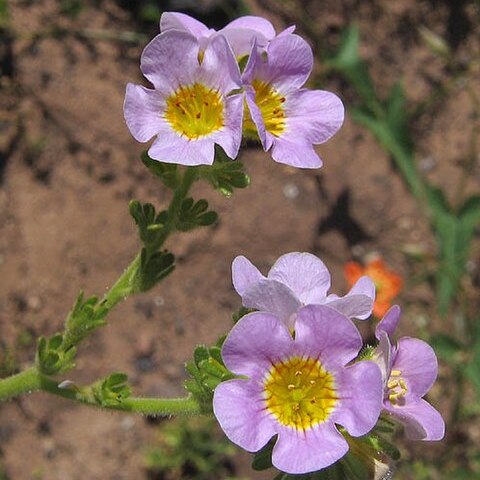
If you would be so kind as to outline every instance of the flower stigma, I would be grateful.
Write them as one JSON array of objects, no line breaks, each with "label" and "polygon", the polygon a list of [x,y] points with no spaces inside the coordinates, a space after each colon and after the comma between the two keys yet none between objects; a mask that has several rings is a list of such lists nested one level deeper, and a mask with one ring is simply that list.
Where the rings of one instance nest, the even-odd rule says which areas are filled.
[{"label": "flower stigma", "polygon": [[[261,113],[267,131],[278,138],[284,131],[286,126],[285,114],[283,105],[286,99],[275,89],[268,83],[258,80],[252,80],[252,86],[255,92],[255,102]],[[244,121],[244,129],[248,132],[257,130],[248,114],[246,115]]]},{"label": "flower stigma", "polygon": [[264,384],[264,390],[266,409],[283,425],[304,431],[326,421],[332,413],[338,399],[336,393],[334,377],[322,365],[317,359],[308,357],[292,357],[287,360],[273,364],[266,377]]},{"label": "flower stigma", "polygon": [[389,390],[388,394],[388,398],[391,404],[396,405],[400,403],[404,398],[408,390],[405,380],[401,376],[401,370],[392,370],[390,377],[387,383],[387,387]]},{"label": "flower stigma", "polygon": [[195,83],[190,86],[181,86],[167,99],[166,103],[165,118],[175,131],[191,140],[208,135],[220,129],[224,126],[224,106],[222,98],[218,90],[207,87],[199,83]]}]

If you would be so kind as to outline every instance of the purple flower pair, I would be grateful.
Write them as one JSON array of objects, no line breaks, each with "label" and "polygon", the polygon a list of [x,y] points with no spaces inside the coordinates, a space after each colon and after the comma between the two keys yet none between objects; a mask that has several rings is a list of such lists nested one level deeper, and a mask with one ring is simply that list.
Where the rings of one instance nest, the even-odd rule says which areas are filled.
[{"label": "purple flower pair", "polygon": [[222,354],[226,367],[240,378],[221,383],[215,390],[213,405],[215,414],[222,428],[230,440],[250,452],[259,451],[272,437],[277,436],[272,454],[272,464],[282,471],[293,474],[313,472],[330,466],[346,454],[349,447],[342,433],[342,427],[352,437],[363,436],[373,429],[382,410],[393,415],[406,425],[407,436],[414,439],[439,440],[444,436],[444,423],[439,413],[421,398],[430,388],[436,378],[437,364],[433,350],[421,340],[402,338],[394,348],[388,339],[398,323],[400,309],[393,306],[376,329],[379,345],[370,359],[359,359],[358,354],[363,345],[361,337],[351,318],[366,318],[371,312],[374,296],[371,280],[363,277],[345,297],[326,295],[330,285],[330,276],[324,264],[311,254],[293,253],[280,257],[265,278],[245,257],[237,257],[232,265],[233,283],[245,306],[263,310],[244,316],[225,339]]},{"label": "purple flower pair", "polygon": [[[293,34],[293,27],[276,36],[271,22],[259,17],[241,17],[216,33],[191,17],[179,13],[167,12],[162,15],[160,24],[162,33],[149,43],[141,56],[141,71],[154,86],[153,90],[131,84],[127,86],[124,111],[127,124],[133,136],[141,142],[157,137],[149,151],[150,157],[162,161],[187,165],[210,164],[214,161],[214,145],[219,144],[232,159],[237,157],[243,133],[258,136],[265,150],[271,150],[273,159],[278,162],[300,167],[315,168],[323,164],[311,145],[326,142],[343,124],[343,104],[334,94],[322,91],[310,91],[302,88],[313,68],[313,57],[310,47],[301,37]],[[237,61],[248,56],[248,62],[242,75]]]},{"label": "purple flower pair", "polygon": [[353,436],[360,436],[369,432],[377,422],[382,407],[382,383],[380,370],[374,362],[364,361],[349,365],[357,356],[362,346],[361,336],[351,320],[328,306],[313,305],[300,308],[297,314],[294,339],[285,324],[275,315],[264,312],[256,312],[243,317],[232,330],[224,343],[222,354],[226,367],[237,375],[246,377],[223,382],[215,389],[213,404],[214,412],[228,439],[248,451],[257,452],[275,435],[279,435],[272,452],[272,464],[283,472],[298,474],[320,470],[334,463],[347,453],[349,445],[336,426],[341,425]]}]

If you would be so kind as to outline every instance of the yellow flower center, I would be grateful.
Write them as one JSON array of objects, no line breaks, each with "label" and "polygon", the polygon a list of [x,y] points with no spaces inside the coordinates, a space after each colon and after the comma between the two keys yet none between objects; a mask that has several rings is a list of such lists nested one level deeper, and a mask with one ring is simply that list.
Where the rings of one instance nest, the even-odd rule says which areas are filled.
[{"label": "yellow flower center", "polygon": [[195,83],[190,86],[182,86],[173,94],[167,100],[167,104],[164,116],[174,130],[190,139],[196,139],[200,137],[208,135],[222,128],[224,124],[224,106],[222,98],[218,91],[207,87],[199,83]]},{"label": "yellow flower center", "polygon": [[338,398],[336,393],[334,377],[321,364],[317,359],[293,357],[285,361],[273,364],[264,381],[264,391],[267,410],[283,425],[295,428],[304,431],[327,420],[334,410]]},{"label": "yellow flower center", "polygon": [[388,399],[392,405],[396,405],[402,402],[408,390],[405,380],[401,376],[401,370],[392,370],[390,377],[387,383],[388,393]]},{"label": "yellow flower center", "polygon": [[[266,130],[273,135],[278,137],[285,129],[286,123],[283,105],[285,98],[268,83],[258,80],[253,80],[252,85],[255,92],[255,102],[259,109],[262,115]],[[256,131],[256,128],[249,114],[245,114],[243,129],[248,134]]]}]

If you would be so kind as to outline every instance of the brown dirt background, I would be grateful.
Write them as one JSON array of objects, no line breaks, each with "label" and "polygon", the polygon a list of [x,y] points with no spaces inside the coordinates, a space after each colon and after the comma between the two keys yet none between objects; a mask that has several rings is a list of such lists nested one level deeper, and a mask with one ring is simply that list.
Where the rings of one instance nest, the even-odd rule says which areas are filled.
[{"label": "brown dirt background", "polygon": [[[14,59],[12,74],[2,76],[0,96],[0,134],[2,157],[0,204],[0,341],[3,358],[12,358],[20,368],[30,364],[35,353],[31,339],[58,331],[79,290],[101,295],[126,267],[140,247],[135,228],[127,212],[131,197],[160,206],[168,203],[168,191],[148,173],[138,158],[144,146],[136,143],[124,124],[122,108],[126,82],[142,82],[138,64],[143,45],[66,36],[32,39],[34,32],[44,32],[54,24],[70,29],[138,30],[140,25],[115,1],[87,2],[76,20],[59,15],[58,1],[40,0],[35,2],[9,1],[10,24],[18,36],[1,48]],[[310,251],[321,257],[332,271],[334,292],[346,291],[341,268],[346,261],[376,252],[405,277],[405,288],[399,301],[404,306],[402,333],[418,335],[450,328],[436,316],[432,286],[423,280],[434,269],[433,256],[435,245],[424,216],[372,135],[347,118],[343,128],[330,143],[317,148],[325,163],[320,171],[301,171],[276,164],[258,148],[245,149],[242,155],[253,184],[227,200],[201,183],[194,188],[195,197],[205,196],[221,216],[217,226],[173,237],[168,245],[178,258],[176,272],[150,293],[129,299],[111,313],[107,327],[93,334],[79,350],[77,368],[66,378],[86,384],[113,371],[127,371],[137,394],[171,396],[182,395],[183,366],[197,343],[211,344],[231,326],[231,315],[241,304],[231,285],[230,264],[235,255],[244,254],[265,272],[280,254],[292,251]],[[253,14],[265,15],[280,29],[297,22],[299,34],[311,35],[311,24],[327,46],[337,44],[340,30],[354,20],[362,31],[362,55],[369,61],[380,92],[386,92],[397,78],[403,78],[408,98],[413,104],[427,98],[434,85],[450,79],[444,64],[422,41],[417,30],[421,24],[447,39],[460,59],[480,58],[479,2],[356,0],[291,2],[252,0],[247,2]],[[146,448],[153,442],[158,428],[140,417],[101,412],[37,393],[0,406],[1,462],[9,479],[110,480],[146,478],[143,457]],[[455,200],[469,143],[473,109],[461,85],[454,84],[447,95],[414,122],[417,151],[422,169]],[[428,398],[447,417],[449,413],[449,370],[442,364],[440,379]],[[444,454],[446,442],[419,447],[415,444],[404,447],[406,460],[422,456],[434,460]],[[347,107],[354,98],[352,91],[335,75],[328,75],[322,87],[340,94]],[[467,288],[474,288],[479,275],[479,242],[473,249]],[[480,189],[480,169],[478,160],[461,194]],[[459,436],[459,443],[480,441],[479,430],[473,424]],[[248,456],[240,453],[239,474],[249,478],[269,478],[248,471]],[[424,261],[415,263],[404,251],[413,248],[423,253]],[[466,79],[480,87],[479,68]],[[310,30],[300,19],[311,18]]]}]

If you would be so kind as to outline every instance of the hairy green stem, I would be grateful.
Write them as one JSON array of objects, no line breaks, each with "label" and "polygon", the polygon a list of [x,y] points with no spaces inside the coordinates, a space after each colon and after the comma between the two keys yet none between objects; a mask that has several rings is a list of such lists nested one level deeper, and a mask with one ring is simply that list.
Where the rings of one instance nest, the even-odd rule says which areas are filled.
[{"label": "hairy green stem", "polygon": [[[203,408],[191,397],[168,399],[130,397],[116,400],[107,405],[96,397],[94,390],[90,387],[80,388],[72,384],[61,385],[57,381],[41,372],[37,365],[8,378],[0,379],[0,401],[35,391],[43,391],[88,405],[109,409],[125,411],[150,415],[166,416],[184,414],[200,414]],[[105,295],[98,305],[102,308],[101,319],[120,302],[130,295],[138,292],[138,277],[141,264],[141,251]],[[151,255],[162,247],[169,235],[175,231],[178,215],[183,201],[187,196],[192,185],[198,177],[198,170],[194,168],[187,168],[178,186],[174,191],[173,197],[168,208],[168,218],[162,234],[154,246],[146,254]],[[78,344],[85,335],[78,337],[78,333],[74,328],[71,332],[67,327],[62,344],[69,349]]]},{"label": "hairy green stem", "polygon": [[[163,232],[154,246],[150,249],[149,254],[153,253],[163,246],[169,235],[175,231],[175,220],[182,202],[186,197],[192,185],[197,178],[197,171],[193,168],[187,168],[180,184],[175,190],[168,209],[168,223],[163,227]],[[130,294],[135,293],[135,281],[140,265],[140,254],[139,252],[130,265],[125,270],[108,292],[105,295],[101,303],[102,305],[110,310],[116,306],[119,302],[127,298]]]},{"label": "hairy green stem", "polygon": [[140,253],[138,253],[134,259],[107,293],[105,294],[101,303],[110,310],[116,306],[121,301],[127,298],[132,293],[135,279],[140,265]]},{"label": "hairy green stem", "polygon": [[157,241],[150,249],[149,254],[150,254],[158,250],[164,243],[170,234],[175,231],[175,225],[180,207],[183,201],[186,197],[192,185],[197,179],[197,169],[193,167],[188,167],[185,172],[179,186],[174,190],[174,194],[168,209],[168,217],[166,225],[163,227],[162,232]]},{"label": "hairy green stem", "polygon": [[0,379],[0,401],[4,401],[17,396],[35,391],[40,389],[40,378],[37,370],[34,366],[19,373],[3,379]]},{"label": "hairy green stem", "polygon": [[131,397],[124,400],[120,405],[119,410],[142,414],[152,416],[194,415],[203,413],[200,405],[192,397],[188,396],[183,398],[169,398],[167,399],[139,397]]},{"label": "hairy green stem", "polygon": [[67,385],[63,388],[59,387],[60,383],[54,379],[41,373],[34,367],[30,367],[22,372],[0,380],[0,401],[4,401],[18,396],[36,391],[41,391],[75,401],[82,404],[99,408],[135,413],[152,416],[173,416],[202,414],[202,407],[190,396],[182,398],[163,398],[131,397],[120,400],[116,404],[104,405],[88,392],[88,388],[80,388],[73,385]]}]

